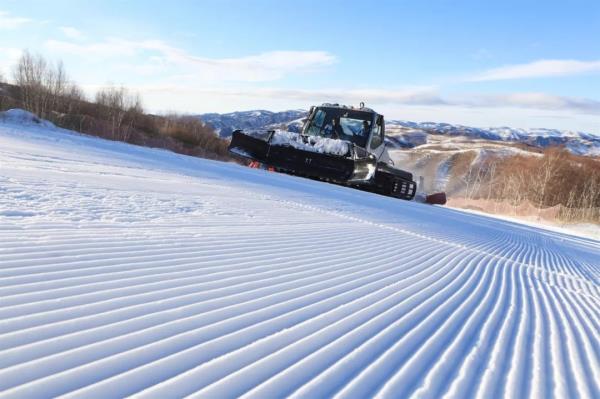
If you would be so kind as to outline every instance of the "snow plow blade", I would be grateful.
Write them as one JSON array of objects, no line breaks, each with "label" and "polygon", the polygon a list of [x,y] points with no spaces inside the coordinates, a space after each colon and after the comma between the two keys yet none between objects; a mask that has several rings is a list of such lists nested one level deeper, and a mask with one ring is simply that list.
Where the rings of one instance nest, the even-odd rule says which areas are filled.
[{"label": "snow plow blade", "polygon": [[308,151],[285,145],[273,145],[269,142],[274,132],[270,131],[246,133],[237,129],[233,133],[229,149],[231,153],[263,163],[276,169],[303,176],[319,178],[342,183],[361,182],[369,179],[375,170],[374,161],[367,159],[354,159],[350,157]]},{"label": "snow plow blade", "polygon": [[271,139],[272,132],[267,131],[255,134],[253,136],[245,134],[240,130],[237,130],[232,133],[232,139],[229,147],[229,151],[234,154],[256,161],[263,163],[266,163],[269,146],[267,142]]}]

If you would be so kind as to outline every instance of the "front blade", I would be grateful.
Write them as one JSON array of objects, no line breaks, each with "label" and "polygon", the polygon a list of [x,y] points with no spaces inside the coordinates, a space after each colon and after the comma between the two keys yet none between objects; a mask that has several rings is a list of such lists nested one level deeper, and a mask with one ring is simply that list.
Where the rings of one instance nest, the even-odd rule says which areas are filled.
[{"label": "front blade", "polygon": [[231,142],[229,146],[229,151],[234,154],[264,163],[267,157],[269,145],[268,143],[270,132],[259,133],[252,135],[246,134],[239,130],[233,131]]}]

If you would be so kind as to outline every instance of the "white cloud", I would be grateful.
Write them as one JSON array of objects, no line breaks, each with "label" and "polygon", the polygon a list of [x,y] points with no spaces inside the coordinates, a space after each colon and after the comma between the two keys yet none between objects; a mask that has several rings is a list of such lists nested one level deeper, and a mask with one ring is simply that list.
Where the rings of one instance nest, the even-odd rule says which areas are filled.
[{"label": "white cloud", "polygon": [[0,47],[0,58],[1,60],[5,60],[11,62],[15,61],[21,56],[22,52],[22,50],[17,48],[7,47]]},{"label": "white cloud", "polygon": [[[138,70],[142,73],[163,72],[173,76],[182,77],[196,81],[239,81],[256,82],[277,80],[290,73],[306,72],[331,65],[337,61],[334,55],[324,51],[272,51],[244,57],[220,58],[211,58],[194,56],[186,51],[169,45],[162,41],[158,40],[130,41],[117,38],[110,38],[104,41],[95,43],[78,43],[55,40],[46,41],[46,47],[56,53],[66,53],[89,57],[120,58],[120,62],[127,62],[126,67],[131,70]],[[129,56],[127,60],[122,59]]]},{"label": "white cloud", "polygon": [[[272,82],[289,75],[309,72],[333,65],[337,60],[335,56],[325,51],[274,51],[239,57],[216,58],[200,57],[160,40],[131,41],[118,38],[108,38],[98,42],[49,40],[44,45],[55,56],[71,54],[90,62],[111,65],[111,76],[118,76],[125,85],[140,92],[151,111],[206,112],[221,112],[256,108],[287,109],[307,106],[324,102],[337,102],[356,105],[362,101],[379,110],[401,110],[409,115],[430,115],[421,119],[447,120],[465,124],[477,120],[496,124],[503,120],[508,124],[519,115],[519,124],[523,125],[528,115],[544,115],[543,118],[531,117],[533,121],[562,117],[565,122],[578,126],[597,127],[593,120],[600,112],[600,100],[536,93],[487,94],[459,92],[445,93],[438,87],[413,87],[393,89],[379,89],[326,87],[317,89],[281,88],[274,84],[265,87],[265,82]],[[584,73],[596,70],[596,62],[560,61],[558,65],[548,61],[542,61],[531,64],[494,69],[479,75],[476,80],[506,79],[520,77],[528,77],[546,74]],[[146,84],[133,84],[132,77],[138,82],[153,82]],[[87,89],[91,92],[98,88],[88,84]],[[87,82],[100,84],[97,77]],[[463,122],[461,116],[467,117]]]},{"label": "white cloud", "polygon": [[490,95],[474,95],[464,99],[456,101],[456,104],[475,107],[509,107],[526,108],[544,110],[568,110],[580,113],[593,114],[600,114],[600,101],[583,98],[553,95],[544,93],[514,93],[510,94]]},{"label": "white cloud", "polygon": [[22,50],[20,49],[8,47],[0,47],[0,73],[4,74],[5,80],[9,78],[10,72],[22,53]]},{"label": "white cloud", "polygon": [[540,60],[529,63],[505,66],[488,70],[469,79],[469,81],[488,81],[533,78],[574,75],[586,73],[600,72],[600,60],[589,61],[567,60]]},{"label": "white cloud", "polygon": [[0,29],[14,29],[18,28],[24,24],[32,21],[31,19],[27,18],[14,16],[4,11],[0,11]]},{"label": "white cloud", "polygon": [[[434,87],[419,87],[394,90],[381,89],[365,90],[360,89],[348,90],[336,88],[313,90],[273,88],[212,88],[176,85],[168,86],[146,86],[129,86],[142,94],[145,104],[151,112],[185,112],[194,114],[212,112],[228,112],[257,109],[281,110],[296,109],[306,109],[310,106],[324,102],[337,102],[356,106],[360,101],[382,113],[389,119],[401,119],[417,121],[434,121],[476,126],[507,126],[533,128],[546,127],[585,131],[600,134],[598,116],[600,112],[600,100],[559,96],[542,93],[521,93],[490,95],[478,93],[466,93],[441,96]],[[91,85],[84,88],[91,94],[100,87]]]},{"label": "white cloud", "polygon": [[45,47],[54,52],[59,53],[70,54],[80,56],[100,58],[107,58],[112,57],[116,58],[124,56],[134,56],[138,48],[134,42],[128,42],[116,39],[109,39],[103,42],[97,43],[91,43],[85,44],[51,39],[45,42]]},{"label": "white cloud", "polygon": [[63,27],[59,27],[59,30],[67,37],[71,39],[78,40],[84,40],[86,37],[82,32],[75,28],[74,27],[62,26]]},{"label": "white cloud", "polygon": [[159,99],[161,95],[172,95],[176,97],[188,99],[189,104],[193,105],[197,98],[220,98],[223,102],[239,100],[239,98],[260,100],[262,103],[270,101],[279,103],[310,104],[325,102],[337,102],[356,105],[362,102],[380,106],[384,105],[407,106],[430,106],[443,107],[447,109],[464,108],[485,110],[504,108],[569,112],[573,114],[580,114],[597,115],[600,111],[600,101],[591,99],[553,95],[544,93],[481,94],[473,93],[442,96],[435,87],[425,87],[407,88],[395,90],[379,89],[356,89],[348,90],[336,88],[313,90],[270,88],[244,88],[240,89],[224,88],[204,88],[189,86],[174,85],[170,86],[143,86],[136,88],[145,94]]},{"label": "white cloud", "polygon": [[317,102],[338,102],[357,105],[361,102],[383,104],[416,104],[427,105],[442,104],[443,100],[441,99],[433,88],[424,87],[422,88],[409,88],[396,90],[354,89],[350,90],[333,88],[329,89],[313,90],[268,88],[232,89],[201,89],[204,94],[209,94],[234,97],[238,96],[282,99],[286,99],[294,101],[302,101],[310,103]]}]

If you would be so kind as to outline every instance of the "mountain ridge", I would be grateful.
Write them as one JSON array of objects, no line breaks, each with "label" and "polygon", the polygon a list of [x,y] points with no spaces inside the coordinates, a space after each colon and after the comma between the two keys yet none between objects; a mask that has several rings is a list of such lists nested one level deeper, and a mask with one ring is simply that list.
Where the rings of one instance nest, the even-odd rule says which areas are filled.
[{"label": "mountain ridge", "polygon": [[[600,135],[585,132],[544,128],[536,128],[528,129],[507,127],[507,126],[483,128],[440,122],[416,122],[394,119],[386,121],[386,130],[389,144],[396,148],[413,148],[426,142],[427,136],[431,134],[455,137],[462,136],[476,140],[486,140],[513,143],[520,143],[540,148],[546,148],[552,146],[564,146],[575,155],[600,156]],[[285,128],[291,131],[299,131],[302,125],[302,119],[306,117],[308,111],[302,110],[290,110],[277,112],[265,110],[249,110],[221,114],[217,113],[200,114],[195,116],[213,126],[220,137],[228,138],[235,129],[262,129]]]}]

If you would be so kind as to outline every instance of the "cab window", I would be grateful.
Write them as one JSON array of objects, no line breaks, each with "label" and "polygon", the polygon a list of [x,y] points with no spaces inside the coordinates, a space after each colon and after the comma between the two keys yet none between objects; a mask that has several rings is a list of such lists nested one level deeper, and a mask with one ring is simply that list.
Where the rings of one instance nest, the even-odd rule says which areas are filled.
[{"label": "cab window", "polygon": [[324,122],[325,118],[325,112],[322,110],[317,110],[317,111],[314,115],[312,120],[307,130],[306,134],[316,136],[320,135],[321,130],[323,127]]}]

